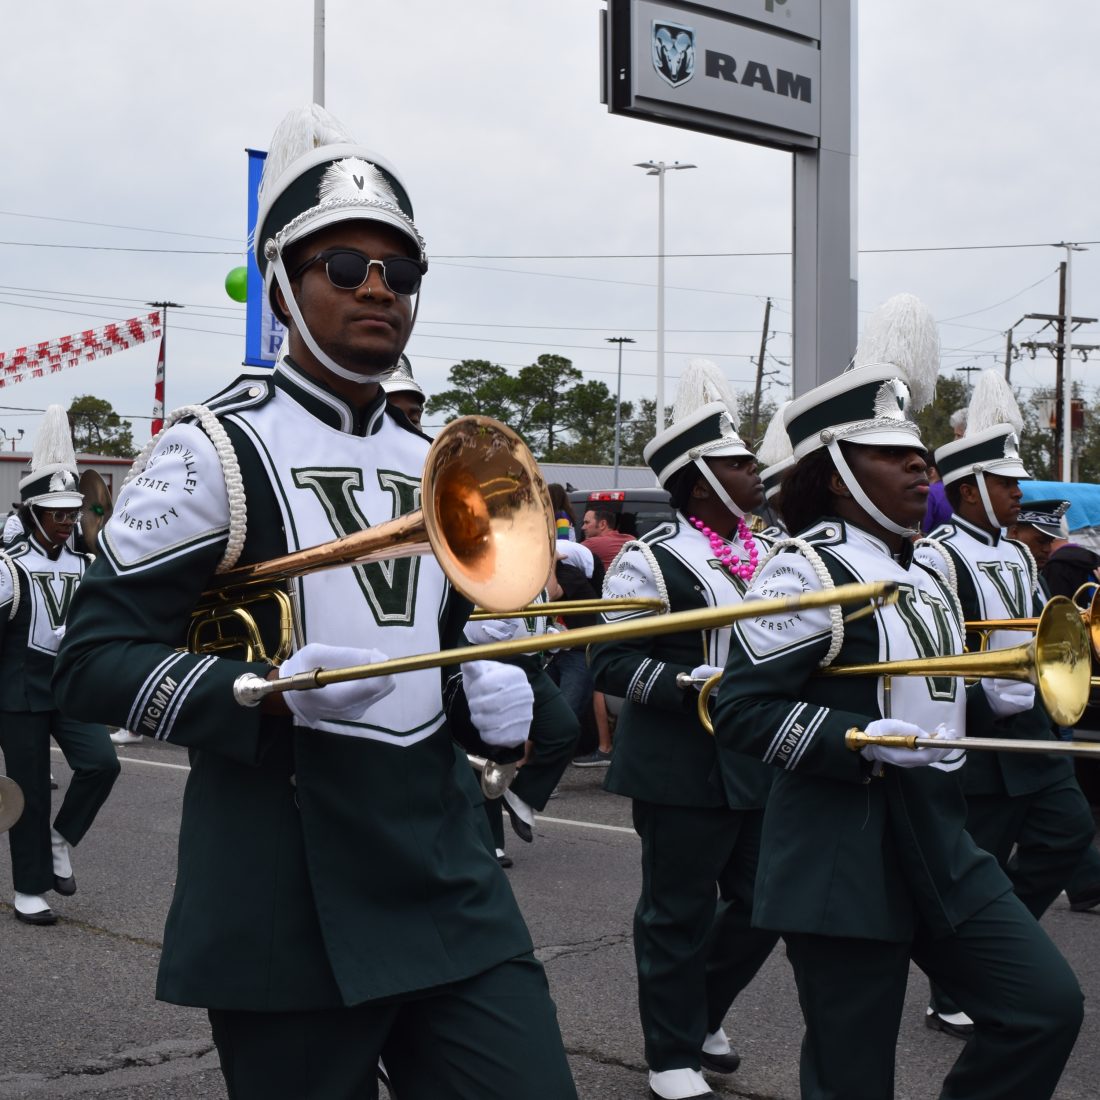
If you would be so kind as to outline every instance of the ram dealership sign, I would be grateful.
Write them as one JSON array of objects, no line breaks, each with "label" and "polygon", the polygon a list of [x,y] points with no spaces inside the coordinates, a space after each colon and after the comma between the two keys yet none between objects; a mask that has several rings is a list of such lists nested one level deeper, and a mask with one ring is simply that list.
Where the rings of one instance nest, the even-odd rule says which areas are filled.
[{"label": "ram dealership sign", "polygon": [[821,134],[821,104],[820,0],[713,0],[708,4],[658,0],[609,0],[604,37],[605,52],[604,79],[605,99],[611,111],[786,149],[816,148]]}]

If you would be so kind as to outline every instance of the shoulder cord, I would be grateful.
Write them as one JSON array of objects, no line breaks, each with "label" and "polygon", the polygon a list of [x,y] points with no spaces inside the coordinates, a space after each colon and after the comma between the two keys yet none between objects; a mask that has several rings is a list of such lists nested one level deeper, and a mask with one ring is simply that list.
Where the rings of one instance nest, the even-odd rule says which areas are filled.
[{"label": "shoulder cord", "polygon": [[185,405],[170,412],[165,419],[164,426],[144,447],[135,460],[123,483],[123,489],[146,468],[149,459],[162,435],[178,421],[188,416],[195,416],[215,448],[219,459],[227,493],[229,513],[229,532],[225,551],[215,570],[216,574],[226,572],[236,564],[243,549],[247,528],[247,505],[238,460],[227,433],[214,413],[205,405]]},{"label": "shoulder cord", "polygon": [[[808,561],[821,583],[824,590],[833,590],[835,584],[822,558],[809,542],[797,537],[789,537],[775,542],[768,554],[761,563],[761,568],[781,551],[787,548],[794,548]],[[831,644],[825,656],[819,663],[819,667],[826,668],[836,659],[844,642],[844,619],[839,605],[829,605],[831,636]]]},{"label": "shoulder cord", "polygon": [[946,577],[933,565],[928,566],[946,582],[945,587],[951,599],[956,616],[965,637],[965,616],[958,594],[958,575],[952,554],[941,540],[926,536],[915,543],[914,549],[924,546],[930,547],[942,556],[946,566]]},{"label": "shoulder cord", "polygon": [[1028,546],[1020,540],[1006,538],[1005,541],[1009,542],[1019,550],[1024,558],[1028,568],[1033,592],[1037,589],[1039,584],[1038,569],[1035,559]]},{"label": "shoulder cord", "polygon": [[645,542],[635,540],[624,544],[616,555],[606,572],[604,588],[606,593],[607,580],[613,576],[624,554],[629,551],[635,550],[640,553],[652,572],[658,596],[662,601],[666,611],[670,609],[670,599],[661,569],[653,552]]},{"label": "shoulder cord", "polygon": [[13,594],[11,608],[8,617],[8,622],[13,621],[17,613],[21,595],[21,589],[18,569],[15,565],[13,559],[5,552],[0,549],[0,560],[5,563],[12,577],[13,585]]}]

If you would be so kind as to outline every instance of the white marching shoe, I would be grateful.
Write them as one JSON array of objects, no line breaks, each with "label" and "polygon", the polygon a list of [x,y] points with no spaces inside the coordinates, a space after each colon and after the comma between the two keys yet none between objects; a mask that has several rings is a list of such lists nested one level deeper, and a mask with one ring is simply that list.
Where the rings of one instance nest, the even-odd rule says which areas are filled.
[{"label": "white marching shoe", "polygon": [[140,743],[143,739],[143,735],[124,729],[119,729],[110,734],[111,741],[115,744],[133,744]]},{"label": "white marching shoe", "polygon": [[649,1083],[652,1096],[662,1100],[707,1100],[715,1097],[706,1082],[700,1071],[687,1068],[678,1069],[649,1073]]},{"label": "white marching shoe", "polygon": [[15,918],[24,923],[38,925],[56,924],[57,918],[44,898],[39,895],[32,895],[16,892],[14,897],[13,908]]}]

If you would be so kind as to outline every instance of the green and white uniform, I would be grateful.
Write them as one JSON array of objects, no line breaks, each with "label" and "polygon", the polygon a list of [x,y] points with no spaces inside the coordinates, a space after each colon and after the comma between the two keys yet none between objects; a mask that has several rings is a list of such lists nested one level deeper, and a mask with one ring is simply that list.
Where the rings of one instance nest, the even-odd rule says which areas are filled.
[{"label": "green and white uniform", "polygon": [[[633,823],[642,843],[642,889],[633,920],[641,1018],[648,1066],[655,1072],[698,1067],[705,1036],[718,1030],[737,994],[749,983],[776,943],[777,935],[749,927],[761,821],[771,781],[770,770],[743,756],[732,784],[723,787],[714,740],[697,719],[698,689],[678,687],[675,678],[703,664],[724,665],[729,645],[729,627],[597,644],[589,653],[597,689],[624,698],[605,789],[633,799]],[[685,522],[671,522],[624,546],[605,578],[604,597],[659,597],[675,612],[740,603],[746,584],[717,559],[707,537]],[[616,613],[603,616],[608,623],[636,617],[638,613]],[[735,538],[733,553],[748,561],[747,549]]]},{"label": "green and white uniform", "polygon": [[[994,854],[1008,873],[1017,894],[1038,919],[1066,885],[1093,837],[1094,825],[1090,809],[1076,781],[1071,758],[1054,754],[976,753],[964,773],[964,788],[969,806],[967,828],[979,845]],[[958,595],[967,621],[1033,617],[1041,611],[1043,602],[1033,559],[1024,544],[984,530],[956,515],[951,523],[940,526],[917,550],[918,558],[956,580]],[[967,732],[977,736],[1055,740],[1051,721],[1038,697],[1032,710],[999,720],[986,707],[972,716]],[[994,650],[1030,642],[1034,634],[1001,630],[990,634],[989,648]]]},{"label": "green and white uniform", "polygon": [[23,536],[0,553],[0,742],[9,776],[23,788],[25,811],[9,834],[15,890],[23,894],[40,895],[54,888],[50,833],[50,737],[63,747],[74,773],[53,825],[72,847],[84,837],[119,773],[119,764],[105,727],[70,719],[59,711],[50,684],[59,638],[75,594],[90,560],[64,544],[49,554],[34,537]]},{"label": "green and white uniform", "polygon": [[[479,792],[448,731],[439,670],[411,673],[357,722],[321,722],[313,729],[236,704],[231,684],[243,672],[268,673],[264,664],[181,651],[190,616],[224,552],[234,516],[248,512],[241,564],[264,560],[391,519],[416,508],[428,440],[387,413],[384,393],[361,414],[288,360],[277,367],[270,381],[244,377],[211,403],[239,461],[241,492],[227,485],[215,446],[197,422],[179,422],[162,435],[143,474],[126,485],[102,537],[102,550],[75,605],[56,680],[67,707],[188,748],[192,767],[184,798],[177,885],[166,927],[157,996],[170,1002],[230,1010],[293,1012],[331,1009],[405,996],[468,979],[531,951],[530,937],[489,844]],[[453,593],[433,557],[427,555],[324,571],[289,582],[298,608],[299,641],[378,648],[392,658],[456,645],[469,606]]]},{"label": "green and white uniform", "polygon": [[802,534],[803,546],[773,555],[762,567],[746,598],[800,595],[855,581],[897,580],[899,601],[847,624],[836,607],[744,620],[737,623],[714,715],[726,785],[737,787],[744,753],[778,769],[765,815],[753,922],[783,933],[796,977],[806,1026],[802,1062],[803,1100],[874,1100],[893,1095],[895,1048],[911,958],[950,991],[975,1021],[976,1030],[944,1084],[943,1098],[1050,1097],[1081,1022],[1080,992],[1068,966],[1017,900],[997,863],[974,844],[965,829],[966,806],[958,776],[972,765],[957,756],[914,769],[873,763],[844,747],[844,732],[887,715],[931,730],[941,723],[956,730],[984,700],[955,677],[893,677],[888,708],[882,677],[827,678],[817,674],[823,663],[843,665],[961,653],[962,629],[953,595],[937,573],[913,562],[909,543],[894,557],[884,542],[852,525],[828,518]]}]

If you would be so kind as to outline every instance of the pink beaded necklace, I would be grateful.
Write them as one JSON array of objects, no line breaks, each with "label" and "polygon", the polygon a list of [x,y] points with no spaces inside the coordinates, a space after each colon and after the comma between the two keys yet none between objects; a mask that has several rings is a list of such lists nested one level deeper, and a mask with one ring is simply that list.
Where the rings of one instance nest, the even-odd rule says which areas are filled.
[{"label": "pink beaded necklace", "polygon": [[738,529],[737,534],[748,555],[748,562],[742,563],[740,557],[734,553],[730,544],[700,520],[693,516],[688,516],[689,522],[708,538],[715,557],[734,575],[744,580],[751,580],[757,568],[759,553],[749,528],[743,517],[738,516]]}]

